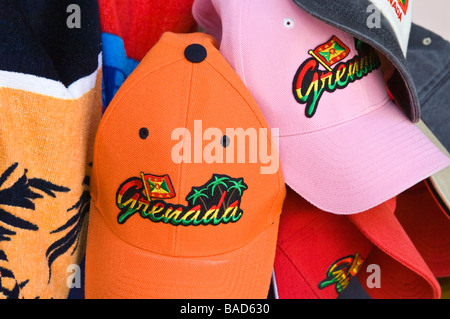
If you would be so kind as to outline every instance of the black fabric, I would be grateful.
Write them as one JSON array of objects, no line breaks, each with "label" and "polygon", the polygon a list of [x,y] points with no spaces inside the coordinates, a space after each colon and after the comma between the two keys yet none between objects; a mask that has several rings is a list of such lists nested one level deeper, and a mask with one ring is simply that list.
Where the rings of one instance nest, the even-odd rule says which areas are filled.
[{"label": "black fabric", "polygon": [[[97,0],[42,0],[38,1],[28,0],[0,0],[0,56],[0,70],[16,72],[34,75],[62,82],[66,87],[79,79],[95,72],[98,66],[98,56],[101,50],[99,10]],[[67,21],[72,12],[67,12],[67,7],[71,4],[77,4],[80,8],[81,28],[68,28]]]},{"label": "black fabric", "polygon": [[382,14],[380,18],[381,28],[370,28],[366,25],[368,16],[367,9],[372,3],[368,0],[293,0],[302,10],[324,22],[344,31],[369,44],[385,55],[396,67],[399,74],[397,78],[403,81],[405,85],[397,86],[389,86],[393,83],[388,83],[389,89],[394,98],[404,110],[413,122],[418,122],[420,118],[419,100],[414,82],[408,70],[407,63],[395,34],[388,20]]}]

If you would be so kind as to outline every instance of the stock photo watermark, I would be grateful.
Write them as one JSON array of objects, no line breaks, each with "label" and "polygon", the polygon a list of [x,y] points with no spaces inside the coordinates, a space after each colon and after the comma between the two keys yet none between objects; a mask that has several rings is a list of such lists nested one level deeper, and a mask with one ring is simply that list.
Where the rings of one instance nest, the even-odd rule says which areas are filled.
[{"label": "stock photo watermark", "polygon": [[173,129],[171,136],[172,141],[179,141],[172,147],[171,154],[172,161],[177,164],[184,163],[209,164],[216,163],[248,163],[250,164],[261,163],[260,174],[276,174],[279,168],[278,143],[279,129],[255,128],[226,128],[225,132],[220,129],[212,127],[204,129],[202,120],[194,120],[193,132],[184,127]]},{"label": "stock photo watermark", "polygon": [[[367,7],[366,12],[369,14],[366,21],[366,24],[369,29],[377,28],[381,28],[381,20],[382,14],[380,9],[376,4],[372,4]],[[409,3],[407,2],[396,0],[386,0],[386,5],[388,5],[392,11],[393,14],[399,22],[402,22],[403,18],[408,12],[408,7]]]},{"label": "stock photo watermark", "polygon": [[68,16],[66,20],[66,24],[69,29],[80,29],[81,27],[81,9],[79,5],[75,4],[71,4],[67,7],[66,12],[71,14],[68,15]]},{"label": "stock photo watermark", "polygon": [[67,273],[70,273],[67,278],[66,283],[68,288],[72,289],[76,288],[78,289],[82,288],[82,284],[81,279],[82,273],[81,268],[79,265],[75,264],[71,264],[66,268]]},{"label": "stock photo watermark", "polygon": [[369,15],[367,19],[367,27],[370,29],[377,28],[381,28],[381,12],[375,4],[372,4],[368,6],[366,12],[370,14]]}]

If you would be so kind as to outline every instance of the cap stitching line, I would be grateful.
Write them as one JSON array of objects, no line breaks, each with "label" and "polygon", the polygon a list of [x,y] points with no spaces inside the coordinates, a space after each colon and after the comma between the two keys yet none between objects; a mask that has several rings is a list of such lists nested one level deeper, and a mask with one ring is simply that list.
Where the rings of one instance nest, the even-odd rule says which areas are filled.
[{"label": "cap stitching line", "polygon": [[[160,66],[156,69],[150,71],[142,75],[142,77],[131,85],[124,91],[121,94],[114,102],[107,107],[106,111],[101,120],[100,126],[98,128],[98,135],[94,147],[94,153],[93,151],[94,158],[97,157],[99,145],[103,135],[105,126],[108,124],[108,121],[122,100],[127,96],[129,91],[130,91],[137,85],[146,79],[149,75],[162,69],[168,66],[179,62],[183,60],[183,58],[179,58],[164,65]],[[94,163],[92,169],[95,173],[96,178],[97,182],[97,189],[99,189],[99,182],[98,169],[93,169],[98,166],[98,162],[94,160]],[[98,198],[92,196],[95,202],[100,199],[100,193],[98,193]]]},{"label": "cap stitching line", "polygon": [[[435,79],[429,83],[441,82],[440,81],[435,78],[440,76],[442,70],[444,70],[444,74],[439,77],[441,78],[445,77],[446,73],[450,73],[449,67],[450,69],[450,59],[447,58],[445,62],[444,60],[445,66],[440,68],[440,69],[435,71],[429,76]],[[409,51],[415,52],[420,51],[418,52],[426,51],[430,51],[429,49],[413,49]],[[424,88],[417,92],[419,92],[420,93],[424,91],[429,91]],[[450,45],[445,45],[445,48],[450,49]],[[421,40],[420,43],[420,48],[424,47],[423,46]],[[431,51],[431,52],[436,51],[431,49]],[[422,38],[423,36],[419,37],[417,38]],[[441,49],[440,49],[440,51],[445,51]],[[432,84],[434,86],[438,84]],[[428,34],[429,33],[425,34],[428,35]]]},{"label": "cap stitching line", "polygon": [[[324,207],[310,198],[308,198],[308,202],[309,201],[322,210],[329,212],[330,210]],[[372,207],[374,206],[378,206],[386,201],[386,199],[380,198],[378,199],[373,201],[373,203]],[[346,215],[356,213],[361,211],[362,210],[355,211],[357,212],[349,212],[347,209]],[[391,198],[394,196],[397,191],[392,191],[390,196],[388,197]],[[432,169],[432,171],[437,171],[442,164],[439,164],[437,168]],[[297,187],[293,186],[291,186],[297,193]],[[432,149],[428,151],[430,152],[434,152],[431,154],[435,154],[436,153]],[[429,158],[424,156],[420,159],[422,160],[427,158]],[[290,181],[286,183],[290,185],[294,183],[291,183]],[[335,210],[333,210],[334,213],[338,212]],[[405,121],[407,121],[406,118]]]},{"label": "cap stitching line", "polygon": [[[433,255],[432,260],[434,263],[442,263],[443,261],[447,261],[449,258],[448,254],[443,258],[441,258],[437,256],[435,256],[436,253],[441,254],[441,252],[449,252],[448,248],[450,247],[449,243],[439,244],[434,243],[430,243],[426,241],[422,238],[416,238],[414,241],[415,246],[419,246],[423,249],[427,249],[427,253],[431,253]],[[430,259],[426,259],[430,261],[432,261]],[[431,252],[429,251],[432,250]]]},{"label": "cap stitching line", "polygon": [[[191,63],[190,72],[189,85],[188,94],[186,102],[187,102],[184,127],[186,128],[187,126],[191,102],[193,87],[192,82],[193,84],[194,70],[194,65],[195,64]],[[173,250],[173,254],[174,256],[178,255],[177,242],[180,241],[181,233],[177,227],[176,227],[174,231],[174,239],[175,239],[172,246]],[[178,182],[179,190],[184,189],[184,184],[182,185],[183,182],[182,177],[182,168],[184,165],[184,161],[182,161],[178,167],[178,178],[179,178]],[[187,140],[186,139],[187,130],[185,130],[185,133],[183,137],[183,141]]]},{"label": "cap stitching line", "polygon": [[420,96],[420,100],[424,100],[424,102],[428,99],[431,94],[432,96],[434,91],[435,93],[435,88],[437,87],[441,87],[441,82],[450,75],[450,60],[443,68],[443,70],[447,70],[440,74],[436,72],[437,76],[433,80],[429,82],[419,91],[419,96],[422,92],[423,96]]},{"label": "cap stitching line", "polygon": [[432,175],[429,180],[424,181],[429,193],[431,196],[433,201],[437,207],[436,209],[445,216],[446,220],[450,220],[450,207],[446,203],[445,197],[446,195],[442,192],[441,188],[448,187],[446,188],[450,189],[450,178],[448,179],[449,183],[444,179],[440,183],[439,180],[435,181]]},{"label": "cap stitching line", "polygon": [[[406,288],[404,283],[400,282],[400,283],[395,280],[395,276],[389,273],[384,273],[384,280],[389,280],[390,283],[397,288],[400,287],[400,290],[401,288],[403,292],[412,292],[417,291],[417,288],[421,282],[425,281],[430,287],[433,292],[433,296],[437,297],[438,296],[434,293],[436,292],[435,286],[436,287],[435,283],[433,283],[433,281],[428,280],[429,276],[424,276],[419,273],[415,271],[411,271],[413,272],[419,275],[417,276],[423,279],[421,281],[419,278],[415,278],[413,282],[408,282]],[[389,291],[385,291],[385,293],[395,296],[396,294]],[[421,296],[424,295],[422,288],[420,291],[421,292]],[[410,286],[413,284],[415,286]]]},{"label": "cap stitching line", "polygon": [[248,9],[246,16],[248,16],[249,6],[247,0],[246,2],[242,1],[241,4],[240,12],[239,29],[239,48],[238,53],[239,55],[239,59],[241,63],[242,75],[242,79],[243,83],[247,84],[244,65],[244,57],[242,53],[243,51],[243,43],[242,45],[243,31],[242,33],[243,26],[242,26],[244,19],[243,20],[244,10],[244,4],[247,4],[247,11]]},{"label": "cap stitching line", "polygon": [[297,271],[306,283],[308,287],[312,290],[317,297],[322,298],[319,293],[318,295],[315,289],[316,287],[311,284],[309,278],[305,274],[298,266],[293,260],[288,252],[286,252],[284,248],[280,246],[278,246],[278,247],[288,259],[291,264]]},{"label": "cap stitching line", "polygon": [[[281,241],[280,242],[281,244],[285,243],[289,241],[295,236],[299,233],[304,231],[305,229],[310,228],[311,223],[312,224],[316,224],[321,223],[318,225],[323,226],[324,226],[332,222],[330,221],[326,221],[323,216],[321,217],[319,212],[318,216],[314,217],[305,225],[300,229],[299,229],[294,232],[289,236]],[[308,235],[310,236],[302,236],[303,239],[306,239],[313,235]]]},{"label": "cap stitching line", "polygon": [[422,267],[420,267],[417,263],[413,262],[410,262],[409,259],[406,259],[399,255],[400,254],[395,254],[395,257],[392,256],[392,251],[384,246],[385,245],[381,245],[381,241],[378,239],[370,235],[368,236],[368,232],[365,230],[361,232],[365,235],[372,240],[379,250],[388,255],[396,261],[400,263],[407,268],[415,273],[419,274],[421,277],[426,278],[425,280],[432,286],[434,286],[428,277],[430,277],[426,274],[427,273],[422,271]]},{"label": "cap stitching line", "polygon": [[[94,205],[97,209],[105,227],[109,230],[111,234],[122,242],[126,244],[143,252],[149,253],[154,255],[170,257],[171,258],[182,258],[186,259],[207,258],[220,256],[233,253],[247,246],[255,241],[258,237],[262,236],[265,232],[269,230],[270,227],[273,227],[273,224],[269,225],[266,227],[249,241],[245,242],[235,249],[216,254],[196,256],[177,256],[158,253],[151,251],[145,249],[129,242],[123,239],[116,234],[110,227],[99,206],[94,202]],[[180,226],[167,225],[173,227],[178,227]]]},{"label": "cap stitching line", "polygon": [[[270,131],[270,127],[266,124],[262,123],[260,117],[257,112],[253,107],[251,103],[247,100],[247,98],[242,95],[240,90],[223,75],[221,71],[220,71],[213,65],[207,61],[206,61],[210,67],[214,69],[224,80],[224,81],[230,85],[233,89],[243,100],[247,104],[254,115],[260,126],[260,128],[266,128]],[[270,212],[273,212],[278,198],[282,195],[284,181],[280,175],[281,174],[277,174],[278,186],[278,191],[275,199],[272,204]],[[279,154],[279,151],[277,147],[275,147],[277,153],[276,156],[278,156],[279,168],[277,169],[281,170],[281,162]],[[273,149],[272,145],[273,139],[272,133],[270,133],[270,140],[268,140],[269,145],[271,150]],[[277,215],[274,220],[273,216],[270,217],[272,222],[273,223],[279,215]],[[242,84],[246,90],[245,84],[241,83]],[[253,100],[254,104],[257,102]],[[252,98],[251,95],[250,93],[250,98]],[[239,78],[237,74],[235,75]],[[262,118],[264,116],[261,114]]]},{"label": "cap stitching line", "polygon": [[[247,106],[249,106],[251,110],[258,122],[260,126],[260,128],[269,128],[268,125],[264,125],[261,120],[260,117],[252,106],[251,103],[249,103],[248,99],[241,94],[240,90],[223,75],[222,72],[217,69],[213,64],[209,63],[209,61],[206,61],[210,66],[211,67],[225,80],[242,99],[246,102]],[[272,141],[268,141],[271,143],[272,143]]]},{"label": "cap stitching line", "polygon": [[296,133],[280,134],[280,137],[287,137],[294,136],[305,135],[325,130],[337,126],[353,121],[359,118],[370,114],[374,112],[383,107],[388,107],[390,99],[387,96],[385,99],[377,104],[373,105],[368,109],[362,111],[353,115],[352,118],[348,119],[344,121],[339,120],[335,120],[332,124],[326,127],[322,128],[314,128],[312,131]]}]

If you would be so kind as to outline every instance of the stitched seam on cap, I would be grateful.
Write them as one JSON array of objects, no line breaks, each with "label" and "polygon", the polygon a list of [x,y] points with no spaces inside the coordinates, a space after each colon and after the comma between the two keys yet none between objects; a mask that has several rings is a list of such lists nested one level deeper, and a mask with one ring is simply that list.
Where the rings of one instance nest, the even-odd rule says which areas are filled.
[{"label": "stitched seam on cap", "polygon": [[[189,111],[191,103],[192,98],[193,82],[194,64],[191,64],[190,72],[189,85],[188,93],[186,110],[184,127],[187,128],[188,118],[190,114]],[[180,228],[175,226],[174,235],[174,240],[172,248],[173,254],[171,255],[178,257],[179,252],[178,250],[179,246],[177,244],[181,236]],[[180,164],[179,163],[178,176],[179,180],[178,181],[179,189],[180,193],[183,188],[185,180],[183,179],[182,174],[184,163],[182,160]],[[185,134],[182,141],[186,141],[186,136],[187,130],[185,130]],[[178,203],[180,204],[181,198],[180,196]]]},{"label": "stitched seam on cap", "polygon": [[418,92],[419,96],[419,98],[424,104],[426,101],[429,97],[431,95],[436,91],[436,87],[441,87],[441,83],[442,83],[444,79],[450,77],[450,61],[448,61],[448,62],[442,69],[444,72],[436,74],[436,77],[432,77],[432,81],[431,81]]},{"label": "stitched seam on cap", "polygon": [[[244,3],[247,4],[247,10],[249,10],[249,8],[248,1],[241,1],[241,7],[239,12],[240,16],[238,30],[239,37],[238,38],[238,43],[239,51],[238,49],[239,60],[241,64],[242,76],[242,80],[245,84],[247,83],[245,74],[243,48],[242,41],[243,35],[242,31],[243,27],[242,25],[244,20],[243,18],[244,12]],[[245,15],[248,16],[248,15],[249,14]]]},{"label": "stitched seam on cap", "polygon": [[[212,64],[206,61],[217,73],[219,75],[223,78],[225,82],[229,84],[248,106],[258,122],[261,128],[267,128],[269,134],[270,130],[270,139],[268,139],[268,143],[270,147],[271,153],[273,148],[271,144],[275,142],[274,141],[270,127],[261,122],[261,120],[257,113],[248,100],[243,96],[238,88],[232,83]],[[277,173],[278,179],[277,177],[278,183],[278,192],[275,199],[272,204],[270,212],[273,212],[275,207],[278,200],[281,196],[283,191],[284,185],[284,179],[280,176],[279,172],[281,169],[281,161],[279,153],[279,148],[275,145],[274,149],[276,149],[278,158],[278,169]],[[270,217],[271,223],[275,222],[276,218],[279,214],[277,216],[273,216],[273,213]],[[252,101],[255,103],[256,105],[256,101]],[[245,86],[243,83],[244,88],[245,90]]]},{"label": "stitched seam on cap", "polygon": [[349,119],[343,120],[345,121],[340,120],[333,122],[335,123],[330,124],[325,127],[323,127],[311,130],[306,132],[290,133],[284,134],[280,134],[280,137],[285,137],[303,135],[314,133],[320,131],[326,130],[331,128],[337,126],[344,124],[348,122],[354,121],[361,117],[365,116],[374,112],[383,107],[388,107],[389,101],[390,101],[388,97],[383,101],[378,104],[380,105],[374,105],[369,108],[362,111],[354,115]]}]

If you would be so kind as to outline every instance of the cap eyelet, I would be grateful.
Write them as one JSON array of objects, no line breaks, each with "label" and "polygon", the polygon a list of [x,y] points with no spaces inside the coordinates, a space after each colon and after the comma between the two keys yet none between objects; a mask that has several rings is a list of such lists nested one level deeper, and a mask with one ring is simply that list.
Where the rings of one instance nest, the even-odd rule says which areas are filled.
[{"label": "cap eyelet", "polygon": [[427,37],[422,40],[422,44],[425,46],[427,46],[431,45],[432,41],[433,40],[429,37]]},{"label": "cap eyelet", "polygon": [[292,20],[294,19],[289,18],[285,18],[283,22],[285,28],[290,29],[294,27],[295,25],[294,21]]},{"label": "cap eyelet", "polygon": [[224,135],[220,141],[220,144],[225,148],[229,146],[230,142],[230,138],[226,135]]},{"label": "cap eyelet", "polygon": [[206,59],[207,55],[207,51],[205,47],[203,45],[199,44],[192,44],[188,46],[187,46],[184,52],[185,57],[189,62],[194,63],[200,63]]},{"label": "cap eyelet", "polygon": [[139,130],[139,134],[140,138],[144,140],[148,138],[149,134],[149,130],[145,127],[144,127]]}]

